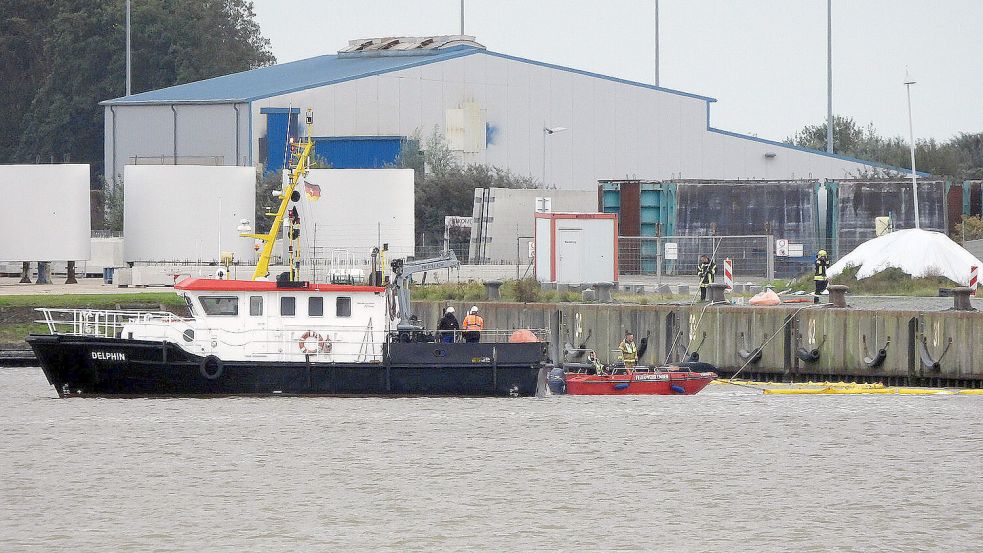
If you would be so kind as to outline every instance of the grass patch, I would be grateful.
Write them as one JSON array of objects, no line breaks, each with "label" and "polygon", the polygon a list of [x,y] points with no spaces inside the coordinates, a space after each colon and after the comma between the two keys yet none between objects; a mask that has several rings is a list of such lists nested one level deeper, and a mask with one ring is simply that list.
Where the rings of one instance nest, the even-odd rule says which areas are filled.
[{"label": "grass patch", "polygon": [[[830,284],[844,285],[849,288],[849,294],[856,295],[913,296],[928,297],[937,297],[940,288],[951,288],[960,286],[947,278],[940,276],[934,276],[919,278],[913,278],[898,268],[889,268],[869,277],[857,280],[856,276],[860,267],[848,267],[839,275],[830,278]],[[802,276],[791,282],[791,289],[813,292],[815,287],[812,273]]]},{"label": "grass patch", "polygon": [[67,308],[114,309],[116,305],[147,304],[161,304],[167,307],[182,307],[186,304],[183,298],[172,292],[150,292],[152,293],[120,294],[82,294],[38,295],[20,295],[0,296],[0,307],[32,307]]},{"label": "grass patch", "polygon": [[28,334],[48,334],[48,328],[46,324],[32,323],[18,323],[14,324],[8,324],[0,325],[0,344],[12,344],[25,345],[24,341]]}]

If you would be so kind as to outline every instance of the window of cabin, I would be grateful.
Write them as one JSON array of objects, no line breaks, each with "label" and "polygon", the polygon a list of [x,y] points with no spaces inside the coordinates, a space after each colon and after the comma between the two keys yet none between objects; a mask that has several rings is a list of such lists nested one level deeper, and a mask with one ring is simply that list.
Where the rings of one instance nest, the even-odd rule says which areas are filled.
[{"label": "window of cabin", "polygon": [[351,317],[351,297],[338,297],[336,301],[336,317]]},{"label": "window of cabin", "polygon": [[236,316],[238,313],[238,297],[232,296],[200,296],[199,301],[205,314],[209,316]]},{"label": "window of cabin", "polygon": [[294,316],[296,312],[296,298],[291,296],[284,296],[280,298],[280,316]]},{"label": "window of cabin", "polygon": [[313,297],[309,297],[308,308],[308,316],[315,317],[319,317],[323,316],[323,297]]},{"label": "window of cabin", "polygon": [[263,316],[263,296],[250,296],[249,301],[249,316]]}]

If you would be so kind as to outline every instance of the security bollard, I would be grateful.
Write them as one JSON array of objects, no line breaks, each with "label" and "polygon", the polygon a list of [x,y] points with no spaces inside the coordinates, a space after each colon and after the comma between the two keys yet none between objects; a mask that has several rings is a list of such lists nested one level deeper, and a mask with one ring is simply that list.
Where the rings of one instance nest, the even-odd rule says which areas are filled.
[{"label": "security bollard", "polygon": [[844,285],[830,285],[828,287],[830,302],[833,308],[844,308],[848,307],[846,303],[846,294],[848,291],[848,287]]}]

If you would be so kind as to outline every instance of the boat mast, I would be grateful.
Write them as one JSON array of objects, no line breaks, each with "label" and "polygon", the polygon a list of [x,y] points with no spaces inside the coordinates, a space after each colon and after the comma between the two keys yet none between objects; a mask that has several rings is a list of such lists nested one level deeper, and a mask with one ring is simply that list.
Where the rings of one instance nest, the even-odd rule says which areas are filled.
[{"label": "boat mast", "polygon": [[[288,142],[290,157],[288,161],[288,168],[290,172],[290,178],[288,184],[280,194],[281,202],[269,232],[265,234],[251,233],[240,233],[241,237],[257,239],[263,242],[257,266],[251,280],[259,280],[265,278],[269,275],[269,265],[275,243],[284,218],[288,210],[289,202],[300,200],[300,193],[295,190],[300,180],[307,172],[314,143],[312,138],[313,112],[309,108],[306,114],[306,136],[304,142]],[[294,269],[294,259],[289,259],[291,278],[295,278]],[[293,241],[293,230],[292,225],[289,240]],[[289,113],[288,115],[288,129],[289,127]]]}]

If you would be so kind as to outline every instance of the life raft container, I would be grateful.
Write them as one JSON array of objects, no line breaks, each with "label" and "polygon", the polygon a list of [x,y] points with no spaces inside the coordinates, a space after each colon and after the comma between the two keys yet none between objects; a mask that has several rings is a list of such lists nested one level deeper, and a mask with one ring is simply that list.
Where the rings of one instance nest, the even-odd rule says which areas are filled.
[{"label": "life raft container", "polygon": [[314,331],[306,331],[300,338],[298,342],[299,349],[305,354],[330,353],[332,346],[330,340],[326,338]]}]

